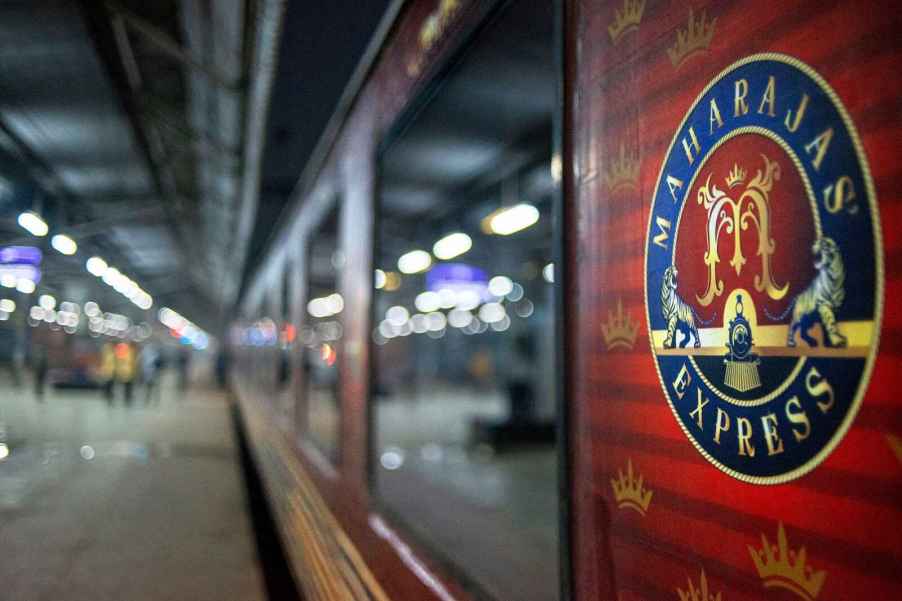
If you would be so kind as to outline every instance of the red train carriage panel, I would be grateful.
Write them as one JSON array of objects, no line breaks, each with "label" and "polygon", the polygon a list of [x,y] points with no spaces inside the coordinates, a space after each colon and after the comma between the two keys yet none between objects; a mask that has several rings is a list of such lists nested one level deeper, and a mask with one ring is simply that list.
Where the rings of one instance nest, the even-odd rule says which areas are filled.
[{"label": "red train carriage panel", "polygon": [[892,150],[899,135],[899,85],[887,75],[899,63],[898,12],[891,3],[840,3],[640,2],[578,2],[573,5],[573,173],[573,254],[571,326],[573,348],[574,568],[577,599],[843,599],[896,598],[900,593],[900,406],[891,390],[898,357],[899,306],[895,295],[900,243],[895,214],[901,192]]}]

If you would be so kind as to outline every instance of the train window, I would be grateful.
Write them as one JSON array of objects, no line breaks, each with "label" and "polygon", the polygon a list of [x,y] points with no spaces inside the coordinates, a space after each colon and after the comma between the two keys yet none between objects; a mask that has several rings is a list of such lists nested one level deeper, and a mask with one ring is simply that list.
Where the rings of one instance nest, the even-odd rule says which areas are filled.
[{"label": "train window", "polygon": [[292,391],[293,375],[293,367],[292,363],[294,342],[296,338],[296,328],[292,320],[292,308],[294,301],[292,290],[293,263],[289,257],[285,262],[282,271],[280,283],[281,299],[279,320],[278,345],[278,366],[277,381],[280,424],[286,428],[290,428],[295,408],[294,395]]},{"label": "train window", "polygon": [[554,205],[558,195],[552,156],[556,78],[553,59],[553,13],[547,3],[511,2],[472,42],[451,70],[402,121],[381,150],[373,330],[373,487],[382,510],[482,594],[496,599],[553,600],[559,597],[555,356],[557,352],[552,262]]},{"label": "train window", "polygon": [[304,346],[302,356],[304,375],[306,422],[307,433],[314,443],[330,460],[336,461],[338,457],[340,422],[339,367],[338,357],[341,352],[342,325],[340,317],[343,307],[343,300],[338,290],[339,273],[343,266],[342,255],[338,243],[338,209],[335,205],[313,233],[307,251],[307,297],[305,323],[301,333]]}]

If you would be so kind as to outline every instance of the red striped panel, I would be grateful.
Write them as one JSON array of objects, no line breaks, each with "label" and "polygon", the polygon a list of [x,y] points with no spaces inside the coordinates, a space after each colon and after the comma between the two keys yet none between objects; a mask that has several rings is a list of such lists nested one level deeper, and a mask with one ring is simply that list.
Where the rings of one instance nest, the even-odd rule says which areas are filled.
[{"label": "red striped panel", "polygon": [[[902,131],[898,78],[902,66],[901,13],[892,3],[817,2],[810,0],[777,3],[646,1],[640,26],[613,45],[607,29],[624,1],[578,0],[573,3],[578,52],[572,55],[580,98],[572,104],[575,172],[584,176],[575,187],[576,251],[572,329],[573,473],[575,590],[581,600],[679,599],[677,588],[687,591],[689,577],[697,588],[704,568],[711,593],[722,592],[723,599],[801,599],[786,589],[764,588],[747,546],[760,546],[762,533],[775,545],[780,522],[784,524],[790,549],[806,548],[809,565],[828,574],[817,600],[902,599],[902,457],[895,454],[889,436],[902,437],[902,400],[898,392],[902,349],[902,163],[897,159]],[[760,52],[785,52],[809,64],[834,88],[858,131],[876,189],[882,227],[885,282],[884,311],[878,355],[866,395],[850,430],[829,456],[813,472],[783,485],[752,485],[730,477],[706,460],[682,431],[664,396],[648,343],[644,288],[646,226],[662,160],[687,110],[712,78],[738,59]],[[690,8],[717,20],[711,46],[675,69],[666,53],[686,26]],[[618,506],[610,481],[630,463],[653,496],[645,515]],[[638,329],[633,349],[607,349],[601,328],[619,303]],[[639,156],[640,171],[635,189],[608,190],[604,176],[619,155],[620,145]]]}]

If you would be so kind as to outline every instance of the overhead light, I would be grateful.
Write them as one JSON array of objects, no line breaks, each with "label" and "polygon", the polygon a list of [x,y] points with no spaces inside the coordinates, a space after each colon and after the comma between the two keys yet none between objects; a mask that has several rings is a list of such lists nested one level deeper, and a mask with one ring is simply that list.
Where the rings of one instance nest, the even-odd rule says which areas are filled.
[{"label": "overhead light", "polygon": [[140,309],[144,310],[148,310],[152,307],[153,303],[152,296],[142,291],[133,301]]},{"label": "overhead light", "polygon": [[52,247],[62,254],[67,255],[72,255],[76,253],[77,249],[77,243],[71,238],[63,234],[57,234],[52,237],[51,242]]},{"label": "overhead light", "polygon": [[3,287],[12,288],[17,288],[17,279],[15,275],[9,274],[2,274],[0,277],[0,283]]},{"label": "overhead light", "polygon": [[445,260],[451,259],[467,252],[472,246],[472,242],[471,237],[464,233],[458,232],[447,235],[436,242],[433,247],[433,253],[438,259]]},{"label": "overhead light", "polygon": [[415,305],[418,310],[424,313],[430,313],[438,310],[441,306],[441,297],[437,292],[431,291],[426,291],[419,294],[415,299]]},{"label": "overhead light", "polygon": [[385,287],[387,278],[385,272],[380,269],[376,269],[374,273],[374,285],[375,289],[382,289]]},{"label": "overhead light", "polygon": [[112,267],[108,267],[104,272],[102,276],[102,280],[107,284],[111,286],[115,286],[122,276],[122,274],[116,268]]},{"label": "overhead light", "polygon": [[341,312],[344,307],[344,302],[342,296],[336,292],[330,295],[311,299],[307,305],[308,314],[316,318],[322,318],[332,316]]},{"label": "overhead light", "polygon": [[483,322],[491,324],[502,320],[506,317],[506,312],[504,308],[500,303],[494,302],[484,304],[480,307],[478,315]]},{"label": "overhead light", "polygon": [[448,313],[447,322],[452,326],[456,328],[462,328],[468,326],[474,318],[470,311],[465,311],[461,309],[454,309]]},{"label": "overhead light", "polygon": [[401,272],[407,274],[412,274],[421,272],[426,270],[431,266],[432,262],[431,255],[427,252],[423,250],[413,250],[401,256],[398,260],[398,267]]},{"label": "overhead light", "polygon": [[562,178],[562,165],[561,154],[555,153],[552,157],[550,163],[550,173],[552,178],[554,182],[559,183]]},{"label": "overhead light", "polygon": [[15,311],[16,305],[13,300],[4,298],[5,299],[0,299],[0,311],[8,313],[11,313]]},{"label": "overhead light", "polygon": [[16,289],[20,292],[26,294],[30,294],[34,292],[36,287],[34,282],[29,279],[23,278],[17,280]]},{"label": "overhead light", "polygon": [[495,276],[488,282],[488,291],[494,296],[499,297],[503,297],[510,293],[513,289],[513,283],[511,279],[505,276]]},{"label": "overhead light", "polygon": [[408,310],[401,306],[393,306],[386,311],[386,320],[393,326],[399,327],[406,323],[410,316]]},{"label": "overhead light", "polygon": [[45,236],[49,230],[47,223],[38,215],[31,211],[22,212],[18,217],[18,224],[34,236],[41,237]]},{"label": "overhead light", "polygon": [[141,291],[137,283],[127,277],[125,277],[121,287],[120,293],[122,294],[131,300]]},{"label": "overhead light", "polygon": [[42,294],[39,298],[39,305],[44,309],[48,311],[53,310],[56,306],[56,299],[51,295],[46,294]]},{"label": "overhead light", "polygon": [[343,298],[339,293],[334,293],[325,298],[327,303],[330,311],[333,315],[340,313],[344,307],[344,303]]},{"label": "overhead light", "polygon": [[543,277],[546,281],[550,283],[554,283],[554,263],[548,263],[542,270]]},{"label": "overhead light", "polygon": [[86,265],[88,272],[97,277],[103,276],[109,266],[105,260],[100,257],[94,256],[87,260]]},{"label": "overhead light", "polygon": [[528,204],[522,203],[510,207],[506,207],[495,211],[487,216],[483,221],[486,230],[491,233],[502,235],[510,235],[534,225],[539,220],[539,211],[535,206]]}]

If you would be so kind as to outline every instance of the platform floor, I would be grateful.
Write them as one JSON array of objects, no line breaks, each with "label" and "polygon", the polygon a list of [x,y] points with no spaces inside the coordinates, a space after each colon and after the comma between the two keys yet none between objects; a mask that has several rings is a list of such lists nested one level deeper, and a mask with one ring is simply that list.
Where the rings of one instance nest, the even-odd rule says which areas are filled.
[{"label": "platform floor", "polygon": [[0,461],[0,597],[5,601],[223,601],[263,601],[265,595],[228,404],[222,393],[191,391],[184,395],[166,381],[159,404],[145,404],[141,393],[130,406],[117,399],[111,407],[97,391],[49,391],[44,401],[39,403],[28,389],[16,390],[0,381],[0,444],[6,444],[10,454]]}]

